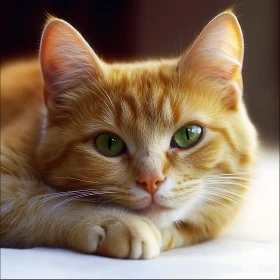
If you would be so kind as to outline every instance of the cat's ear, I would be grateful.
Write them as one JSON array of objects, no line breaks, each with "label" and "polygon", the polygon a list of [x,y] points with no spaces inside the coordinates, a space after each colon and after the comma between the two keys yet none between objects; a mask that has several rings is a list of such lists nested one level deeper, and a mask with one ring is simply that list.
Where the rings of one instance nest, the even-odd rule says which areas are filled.
[{"label": "cat's ear", "polygon": [[244,47],[242,31],[235,15],[230,12],[223,12],[211,20],[191,46],[182,56],[179,62],[178,67],[180,72],[190,73],[211,80],[225,84],[230,84],[241,96],[243,87],[241,72],[242,68]]},{"label": "cat's ear", "polygon": [[44,80],[45,90],[45,101],[48,107],[53,107],[62,102],[66,99],[73,89],[89,79],[95,78],[101,74],[101,62],[97,56],[88,44],[83,38],[78,31],[65,21],[55,18],[50,18],[47,22],[45,26],[41,40],[40,51],[40,60],[41,68]]}]

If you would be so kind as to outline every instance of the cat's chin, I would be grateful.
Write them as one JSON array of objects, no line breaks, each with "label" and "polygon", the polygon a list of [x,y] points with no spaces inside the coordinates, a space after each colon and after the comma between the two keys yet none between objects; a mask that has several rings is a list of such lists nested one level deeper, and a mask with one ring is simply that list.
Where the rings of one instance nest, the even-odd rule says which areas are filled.
[{"label": "cat's chin", "polygon": [[171,208],[154,203],[152,203],[148,206],[137,210],[137,213],[142,216],[149,218],[158,228],[162,228],[170,226],[174,220],[174,214],[177,210],[175,208]]},{"label": "cat's chin", "polygon": [[174,210],[174,208],[172,208],[160,205],[156,203],[151,203],[150,205],[146,207],[139,210],[139,211],[145,215],[146,214],[151,214],[151,215],[153,214],[158,215],[156,214],[161,214],[161,213]]}]

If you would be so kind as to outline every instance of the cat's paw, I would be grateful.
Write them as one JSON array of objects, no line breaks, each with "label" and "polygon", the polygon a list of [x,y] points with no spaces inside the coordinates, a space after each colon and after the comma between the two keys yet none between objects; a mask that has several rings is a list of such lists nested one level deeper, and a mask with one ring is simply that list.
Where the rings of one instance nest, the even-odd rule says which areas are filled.
[{"label": "cat's paw", "polygon": [[132,217],[124,219],[119,219],[109,222],[102,226],[95,226],[91,228],[88,234],[88,248],[94,253],[109,257],[119,258],[142,259],[148,259],[156,256],[160,253],[161,245],[161,234],[154,224],[149,219],[138,217]]}]

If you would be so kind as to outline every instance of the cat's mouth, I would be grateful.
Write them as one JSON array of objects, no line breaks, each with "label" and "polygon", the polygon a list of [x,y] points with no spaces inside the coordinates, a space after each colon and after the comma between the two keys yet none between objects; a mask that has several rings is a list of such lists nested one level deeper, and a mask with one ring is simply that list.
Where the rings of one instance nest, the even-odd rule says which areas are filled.
[{"label": "cat's mouth", "polygon": [[160,205],[154,202],[151,203],[151,204],[145,207],[138,210],[139,213],[146,215],[156,214],[160,214],[164,212],[174,210],[174,208],[172,208],[165,206]]}]

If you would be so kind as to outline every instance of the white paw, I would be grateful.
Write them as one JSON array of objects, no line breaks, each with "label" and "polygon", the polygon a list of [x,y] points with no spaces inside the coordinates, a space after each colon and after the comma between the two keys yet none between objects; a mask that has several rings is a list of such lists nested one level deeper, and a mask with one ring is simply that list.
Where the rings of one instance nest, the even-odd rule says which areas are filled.
[{"label": "white paw", "polygon": [[123,218],[108,222],[104,225],[100,226],[95,226],[90,229],[88,236],[88,248],[92,253],[96,253],[105,256],[117,258],[144,259],[155,257],[160,253],[161,245],[161,234],[154,224],[149,219],[133,216],[129,217]]}]

